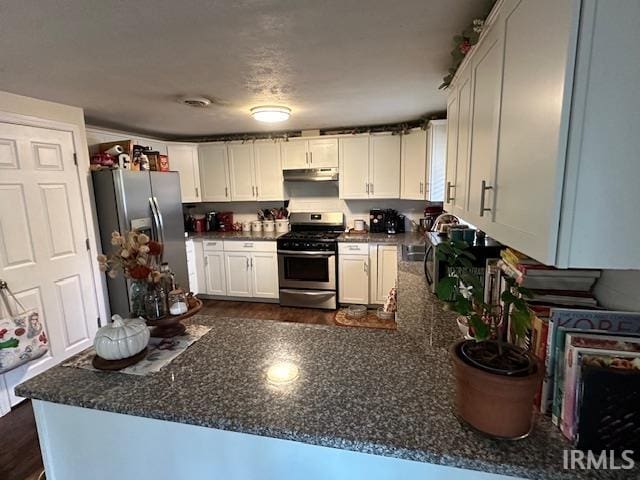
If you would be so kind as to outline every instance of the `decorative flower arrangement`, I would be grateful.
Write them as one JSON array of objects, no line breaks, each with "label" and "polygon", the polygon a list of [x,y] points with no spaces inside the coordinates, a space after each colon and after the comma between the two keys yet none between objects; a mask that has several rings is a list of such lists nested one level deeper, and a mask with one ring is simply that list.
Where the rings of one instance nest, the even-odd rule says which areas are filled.
[{"label": "decorative flower arrangement", "polygon": [[453,38],[454,44],[454,48],[451,52],[452,60],[452,65],[449,69],[449,73],[443,78],[443,82],[439,87],[439,89],[443,89],[449,86],[462,62],[467,54],[478,41],[484,27],[484,20],[477,18],[459,35],[457,35]]},{"label": "decorative flower arrangement", "polygon": [[158,270],[159,258],[163,250],[163,245],[150,239],[148,235],[134,231],[129,231],[122,235],[118,232],[114,231],[111,238],[111,244],[115,247],[114,252],[109,255],[98,255],[97,259],[101,271],[106,272],[110,278],[115,278],[118,271],[122,271],[125,277],[134,280],[145,280],[149,283],[158,284],[163,276]]}]

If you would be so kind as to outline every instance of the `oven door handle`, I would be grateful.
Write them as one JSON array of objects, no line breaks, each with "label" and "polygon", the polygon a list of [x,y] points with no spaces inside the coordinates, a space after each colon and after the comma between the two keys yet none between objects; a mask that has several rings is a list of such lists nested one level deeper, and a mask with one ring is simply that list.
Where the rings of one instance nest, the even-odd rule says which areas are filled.
[{"label": "oven door handle", "polygon": [[[434,247],[435,246],[431,245],[427,248],[425,255],[424,264],[424,270],[427,283],[429,286],[433,285],[434,280],[429,270],[429,266],[428,264],[430,256],[434,254]],[[435,259],[434,257],[434,261],[435,263]]]},{"label": "oven door handle", "polygon": [[324,296],[335,295],[335,291],[323,291],[313,292],[305,290],[305,291],[289,289],[280,289],[280,292],[283,293],[310,296]]},{"label": "oven door handle", "polygon": [[311,256],[320,257],[328,257],[335,256],[335,252],[310,251],[295,251],[281,250],[277,250],[277,253],[280,254],[290,256],[296,256],[307,257]]}]

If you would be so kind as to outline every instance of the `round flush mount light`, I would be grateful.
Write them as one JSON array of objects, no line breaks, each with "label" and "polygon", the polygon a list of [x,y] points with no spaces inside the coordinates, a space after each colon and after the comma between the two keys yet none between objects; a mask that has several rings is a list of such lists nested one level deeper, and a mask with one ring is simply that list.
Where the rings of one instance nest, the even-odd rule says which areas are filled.
[{"label": "round flush mount light", "polygon": [[274,123],[285,121],[290,117],[291,109],[283,106],[257,106],[250,109],[251,114],[254,119],[261,122]]},{"label": "round flush mount light", "polygon": [[290,362],[277,362],[268,367],[266,374],[268,382],[277,385],[281,385],[290,383],[296,380],[299,375],[299,368],[294,364]]}]

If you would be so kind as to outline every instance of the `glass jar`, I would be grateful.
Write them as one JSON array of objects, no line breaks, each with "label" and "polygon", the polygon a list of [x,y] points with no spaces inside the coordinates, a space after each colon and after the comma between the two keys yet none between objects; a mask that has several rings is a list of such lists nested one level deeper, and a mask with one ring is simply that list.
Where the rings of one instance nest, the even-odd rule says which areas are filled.
[{"label": "glass jar", "polygon": [[188,304],[185,293],[181,290],[176,289],[170,292],[168,296],[169,313],[172,315],[182,315],[188,311]]},{"label": "glass jar", "polygon": [[149,320],[157,320],[167,316],[167,310],[166,295],[164,289],[159,286],[152,288],[150,288],[145,296],[145,317]]},{"label": "glass jar", "polygon": [[145,316],[145,296],[148,290],[148,284],[146,280],[131,280],[129,287],[129,297],[132,317]]}]

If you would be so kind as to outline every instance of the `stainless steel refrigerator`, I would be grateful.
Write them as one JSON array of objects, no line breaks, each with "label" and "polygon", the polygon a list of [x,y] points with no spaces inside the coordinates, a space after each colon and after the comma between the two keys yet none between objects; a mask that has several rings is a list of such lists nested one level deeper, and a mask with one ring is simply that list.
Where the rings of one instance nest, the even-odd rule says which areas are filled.
[{"label": "stainless steel refrigerator", "polygon": [[[133,171],[119,169],[96,171],[92,172],[97,214],[103,251],[108,254],[111,248],[111,235],[113,231],[125,232],[134,229],[145,232],[152,238],[164,244],[162,261],[167,262],[174,273],[178,284],[188,290],[188,276],[179,174],[174,172]],[[107,277],[107,283],[111,313],[126,316],[130,311],[128,282],[121,275],[114,279]]]}]

